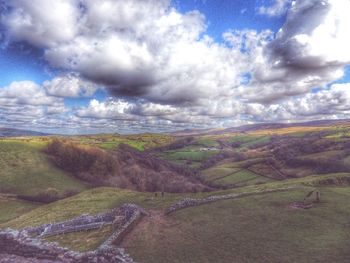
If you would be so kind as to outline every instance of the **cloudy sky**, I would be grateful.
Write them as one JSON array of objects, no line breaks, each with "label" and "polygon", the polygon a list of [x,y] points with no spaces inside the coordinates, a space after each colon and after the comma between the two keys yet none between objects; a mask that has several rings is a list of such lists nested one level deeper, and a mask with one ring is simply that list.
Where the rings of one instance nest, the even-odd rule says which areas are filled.
[{"label": "cloudy sky", "polygon": [[0,0],[0,127],[11,127],[58,133],[87,133],[110,132],[128,133],[145,132],[160,132],[178,129],[230,127],[248,123],[265,122],[289,122],[325,119],[350,118],[350,0],[167,0]]}]

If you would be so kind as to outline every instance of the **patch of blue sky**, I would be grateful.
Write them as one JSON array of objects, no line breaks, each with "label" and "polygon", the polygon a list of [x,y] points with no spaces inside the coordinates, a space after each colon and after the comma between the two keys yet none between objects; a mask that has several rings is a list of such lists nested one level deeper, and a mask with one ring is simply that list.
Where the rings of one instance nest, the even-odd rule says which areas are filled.
[{"label": "patch of blue sky", "polygon": [[350,66],[349,64],[346,68],[345,66],[344,72],[344,76],[340,79],[334,82],[335,83],[350,83]]},{"label": "patch of blue sky", "polygon": [[270,17],[258,14],[258,9],[262,4],[266,5],[270,4],[269,2],[260,0],[238,0],[234,1],[230,0],[224,0],[220,1],[214,0],[194,0],[182,1],[177,0],[173,1],[174,5],[179,11],[183,13],[195,10],[199,11],[205,15],[208,27],[206,33],[216,41],[221,42],[223,33],[231,29],[240,30],[249,29],[253,29],[259,32],[266,29],[269,29],[276,33],[281,28],[285,20],[285,16],[277,17]]},{"label": "patch of blue sky", "polygon": [[53,78],[54,73],[46,64],[43,59],[38,58],[38,52],[32,50],[22,49],[17,47],[12,49],[10,48],[0,49],[0,87],[8,86],[14,81],[25,81],[27,80],[32,81],[38,84],[42,84],[46,80]]},{"label": "patch of blue sky", "polygon": [[241,85],[246,86],[249,84],[252,78],[252,74],[249,72],[247,72],[241,75]]},{"label": "patch of blue sky", "polygon": [[88,106],[91,100],[94,99],[98,100],[99,101],[104,101],[107,99],[108,95],[108,94],[105,90],[101,89],[98,89],[93,96],[89,97],[72,98],[68,98],[68,97],[64,99],[65,106],[70,107],[84,107]]}]

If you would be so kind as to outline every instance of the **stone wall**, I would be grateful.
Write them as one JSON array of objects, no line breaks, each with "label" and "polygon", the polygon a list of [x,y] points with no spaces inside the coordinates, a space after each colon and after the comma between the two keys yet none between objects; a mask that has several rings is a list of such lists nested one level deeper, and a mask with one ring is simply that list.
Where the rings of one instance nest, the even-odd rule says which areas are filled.
[{"label": "stone wall", "polygon": [[24,232],[8,229],[0,231],[0,259],[2,253],[9,255],[14,255],[30,259],[47,260],[51,260],[52,262],[77,263],[89,263],[98,262],[105,263],[109,262],[114,263],[131,263],[135,262],[121,249],[116,247],[111,247],[107,249],[98,249],[93,251],[82,253],[71,251],[66,248],[62,248],[53,242],[46,242],[40,239],[30,237]]},{"label": "stone wall", "polygon": [[67,221],[57,223],[53,223],[41,225],[36,227],[29,227],[22,230],[25,231],[30,235],[43,237],[69,233],[79,231],[85,231],[102,227],[105,225],[112,224],[118,216],[118,215],[122,215],[123,207],[117,208],[107,212],[99,214],[94,216],[85,214]]},{"label": "stone wall", "polygon": [[270,189],[254,191],[250,192],[235,193],[231,194],[223,195],[210,196],[206,198],[200,199],[186,198],[170,206],[165,213],[166,214],[170,214],[176,211],[190,207],[197,206],[217,201],[221,200],[232,199],[247,196],[259,194],[269,193],[273,192],[286,191],[291,189],[295,187],[286,187],[284,188]]},{"label": "stone wall", "polygon": [[29,227],[21,230],[27,232],[27,235],[44,237],[70,233],[73,232],[86,231],[100,228],[106,225],[110,225],[112,224],[117,227],[122,225],[126,222],[130,221],[132,216],[138,215],[140,216],[146,214],[145,210],[138,206],[133,204],[125,204],[119,208],[113,209],[105,213],[98,214],[94,216],[88,215],[85,214],[67,221],[56,223],[45,224],[40,226],[34,227]]},{"label": "stone wall", "polygon": [[134,225],[136,225],[143,215],[147,214],[146,210],[140,209],[136,209],[139,207],[134,207],[133,213],[128,213],[125,211],[127,220],[122,224],[120,226],[101,246],[103,247],[106,246],[111,246],[118,245],[127,233],[132,229]]},{"label": "stone wall", "polygon": [[[68,221],[52,224],[48,224],[36,227],[26,228],[20,231],[9,229],[0,231],[0,259],[11,256],[22,257],[31,259],[44,260],[55,262],[74,263],[89,263],[98,262],[105,263],[109,262],[114,263],[133,263],[134,261],[127,255],[123,249],[119,248],[115,245],[130,229],[142,216],[146,214],[145,210],[138,206],[133,204],[124,204],[123,206],[105,213],[94,216],[86,215],[81,216]],[[115,232],[100,247],[93,251],[82,253],[77,252],[61,247],[56,243],[43,241],[40,237],[92,229],[96,226],[102,226],[105,224],[114,224]]]}]

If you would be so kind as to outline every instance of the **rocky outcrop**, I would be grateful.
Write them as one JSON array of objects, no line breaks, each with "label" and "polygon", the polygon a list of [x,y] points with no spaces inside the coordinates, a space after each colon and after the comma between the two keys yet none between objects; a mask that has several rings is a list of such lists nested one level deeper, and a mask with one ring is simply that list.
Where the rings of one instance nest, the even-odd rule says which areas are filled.
[{"label": "rocky outcrop", "polygon": [[235,193],[231,194],[223,195],[210,196],[202,199],[198,199],[186,198],[170,206],[167,210],[165,214],[170,214],[176,211],[190,207],[197,206],[217,201],[221,200],[232,199],[247,196],[259,194],[269,193],[273,192],[286,191],[291,189],[295,187],[284,187],[286,188],[268,189],[249,192]]},{"label": "rocky outcrop", "polygon": [[[0,231],[0,262],[9,262],[14,258],[18,260],[22,257],[28,259],[28,262],[44,262],[41,260],[48,260],[45,262],[80,263],[108,262],[115,263],[133,263],[134,261],[127,255],[123,249],[117,247],[116,245],[130,229],[142,216],[146,214],[145,210],[138,206],[133,204],[124,204],[123,206],[105,213],[94,216],[88,215],[83,215],[68,221],[53,224],[49,224],[36,227],[26,228],[20,231],[11,229],[7,229]],[[72,251],[66,248],[60,247],[57,243],[45,241],[39,238],[41,237],[93,229],[107,224],[113,224],[115,231],[110,238],[105,241],[101,246],[94,251],[85,252],[83,253]],[[11,261],[14,262],[26,262],[26,261]]]}]

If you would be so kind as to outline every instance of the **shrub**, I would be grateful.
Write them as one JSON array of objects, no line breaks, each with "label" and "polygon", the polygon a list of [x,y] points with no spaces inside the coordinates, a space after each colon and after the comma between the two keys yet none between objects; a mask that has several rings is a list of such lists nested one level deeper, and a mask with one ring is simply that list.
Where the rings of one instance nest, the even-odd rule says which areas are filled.
[{"label": "shrub", "polygon": [[176,165],[164,160],[159,159],[149,154],[138,151],[125,144],[120,144],[116,151],[106,151],[95,148],[76,145],[70,142],[55,139],[48,146],[46,150],[58,167],[70,172],[77,177],[98,186],[114,186],[124,188],[128,188],[141,191],[154,191],[181,192],[200,191],[206,187],[200,180],[200,175],[198,171],[187,166]]}]

